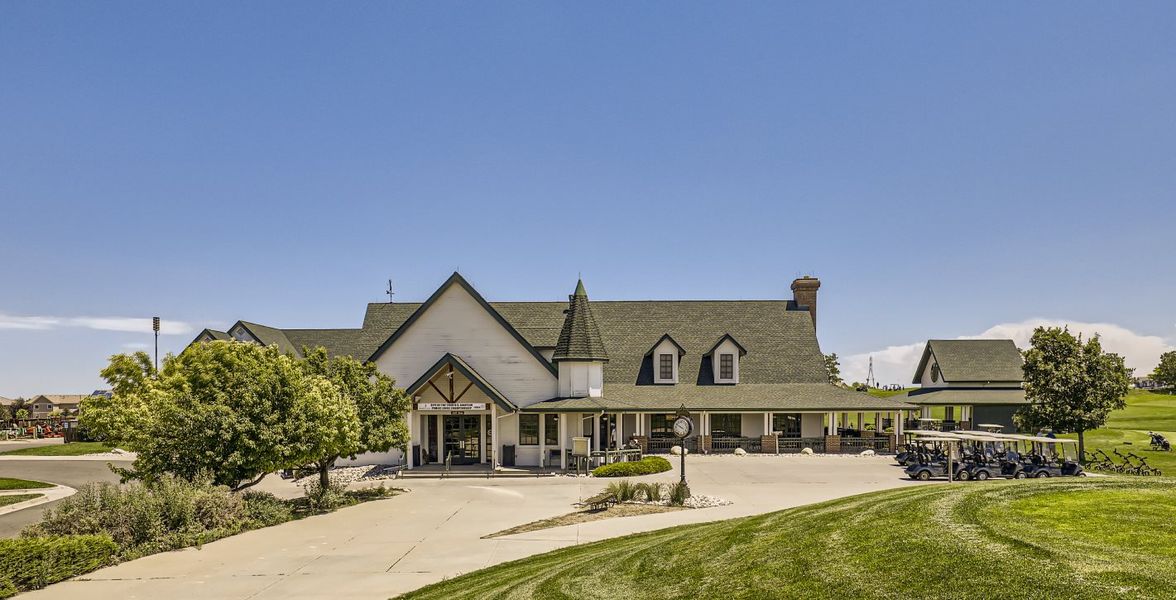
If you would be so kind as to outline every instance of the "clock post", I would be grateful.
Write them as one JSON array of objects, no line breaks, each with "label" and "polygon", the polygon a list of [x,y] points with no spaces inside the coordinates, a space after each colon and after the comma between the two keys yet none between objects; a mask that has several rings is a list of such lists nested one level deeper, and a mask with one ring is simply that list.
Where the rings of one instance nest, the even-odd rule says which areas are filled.
[{"label": "clock post", "polygon": [[673,424],[673,432],[680,441],[680,484],[687,485],[685,473],[685,457],[687,452],[684,440],[694,431],[694,423],[690,417],[689,412],[683,404],[678,411],[677,416]]}]

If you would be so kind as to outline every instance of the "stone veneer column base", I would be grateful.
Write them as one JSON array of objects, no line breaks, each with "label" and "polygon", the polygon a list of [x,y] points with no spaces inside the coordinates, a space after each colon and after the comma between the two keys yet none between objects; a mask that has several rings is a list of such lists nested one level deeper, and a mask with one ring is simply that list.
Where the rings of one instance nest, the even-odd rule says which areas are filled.
[{"label": "stone veneer column base", "polygon": [[836,435],[827,435],[825,438],[825,453],[836,454],[841,452],[840,444],[841,437]]},{"label": "stone veneer column base", "polygon": [[765,454],[778,454],[778,437],[774,435],[761,435],[761,452]]}]

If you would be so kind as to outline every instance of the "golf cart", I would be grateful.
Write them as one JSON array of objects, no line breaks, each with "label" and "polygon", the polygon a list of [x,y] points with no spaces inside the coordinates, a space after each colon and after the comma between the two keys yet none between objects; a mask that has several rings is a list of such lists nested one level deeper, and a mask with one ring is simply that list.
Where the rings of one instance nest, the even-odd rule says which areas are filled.
[{"label": "golf cart", "polygon": [[954,458],[955,452],[954,445],[961,441],[956,437],[944,436],[937,437],[923,436],[919,441],[930,445],[930,452],[919,454],[919,460],[905,469],[905,473],[909,478],[922,481],[926,481],[933,478],[945,478],[949,480],[965,480],[969,478],[966,468]]},{"label": "golf cart", "polygon": [[975,431],[967,431],[948,434],[960,439],[962,444],[960,461],[963,469],[957,478],[961,480],[973,479],[981,481],[1002,476],[1002,466],[1003,442],[998,435]]},{"label": "golf cart", "polygon": [[1072,455],[1077,444],[1076,440],[1041,437],[1028,437],[1028,441],[1033,445],[1034,451],[1024,463],[1024,477],[1041,478],[1071,476],[1084,476],[1085,472],[1080,464]]},{"label": "golf cart", "polygon": [[1151,439],[1150,446],[1153,451],[1170,451],[1171,447],[1170,442],[1160,433],[1148,431],[1148,433]]}]

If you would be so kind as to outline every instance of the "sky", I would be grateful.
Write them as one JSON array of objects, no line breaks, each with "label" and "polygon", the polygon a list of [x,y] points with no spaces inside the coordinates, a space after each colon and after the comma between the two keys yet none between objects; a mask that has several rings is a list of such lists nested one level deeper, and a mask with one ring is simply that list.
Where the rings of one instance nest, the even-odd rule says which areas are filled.
[{"label": "sky", "polygon": [[1107,346],[1143,372],[1176,343],[1176,4],[1168,2],[824,3],[300,3],[67,2],[10,0],[0,3],[0,396],[85,392],[103,386],[98,373],[111,354],[151,348],[150,316],[164,318],[160,352],[179,352],[200,330],[244,319],[280,327],[359,327],[366,302],[379,301],[390,277],[401,301],[420,301],[457,269],[490,300],[559,300],[571,292],[580,274],[594,299],[789,299],[791,279],[807,273],[821,278],[818,334],[823,351],[842,355],[847,378],[863,378],[870,355],[882,383],[909,382],[921,343],[929,338],[1011,337],[1023,344],[1036,324],[1050,323],[1104,336]]}]

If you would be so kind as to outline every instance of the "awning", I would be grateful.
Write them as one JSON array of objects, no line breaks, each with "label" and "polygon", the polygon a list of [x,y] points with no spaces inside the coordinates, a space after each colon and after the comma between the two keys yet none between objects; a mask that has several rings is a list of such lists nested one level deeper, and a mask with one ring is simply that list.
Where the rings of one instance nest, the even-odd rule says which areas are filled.
[{"label": "awning", "polygon": [[899,395],[894,398],[916,405],[949,405],[953,406],[966,405],[1022,405],[1030,403],[1025,396],[1024,390],[1020,388],[925,388],[914,390],[905,395]]},{"label": "awning", "polygon": [[416,396],[428,383],[434,377],[443,370],[450,367],[471,381],[473,385],[494,401],[499,407],[509,412],[519,410],[516,406],[467,363],[459,357],[450,353],[446,353],[416,381],[405,389],[410,396]]}]

